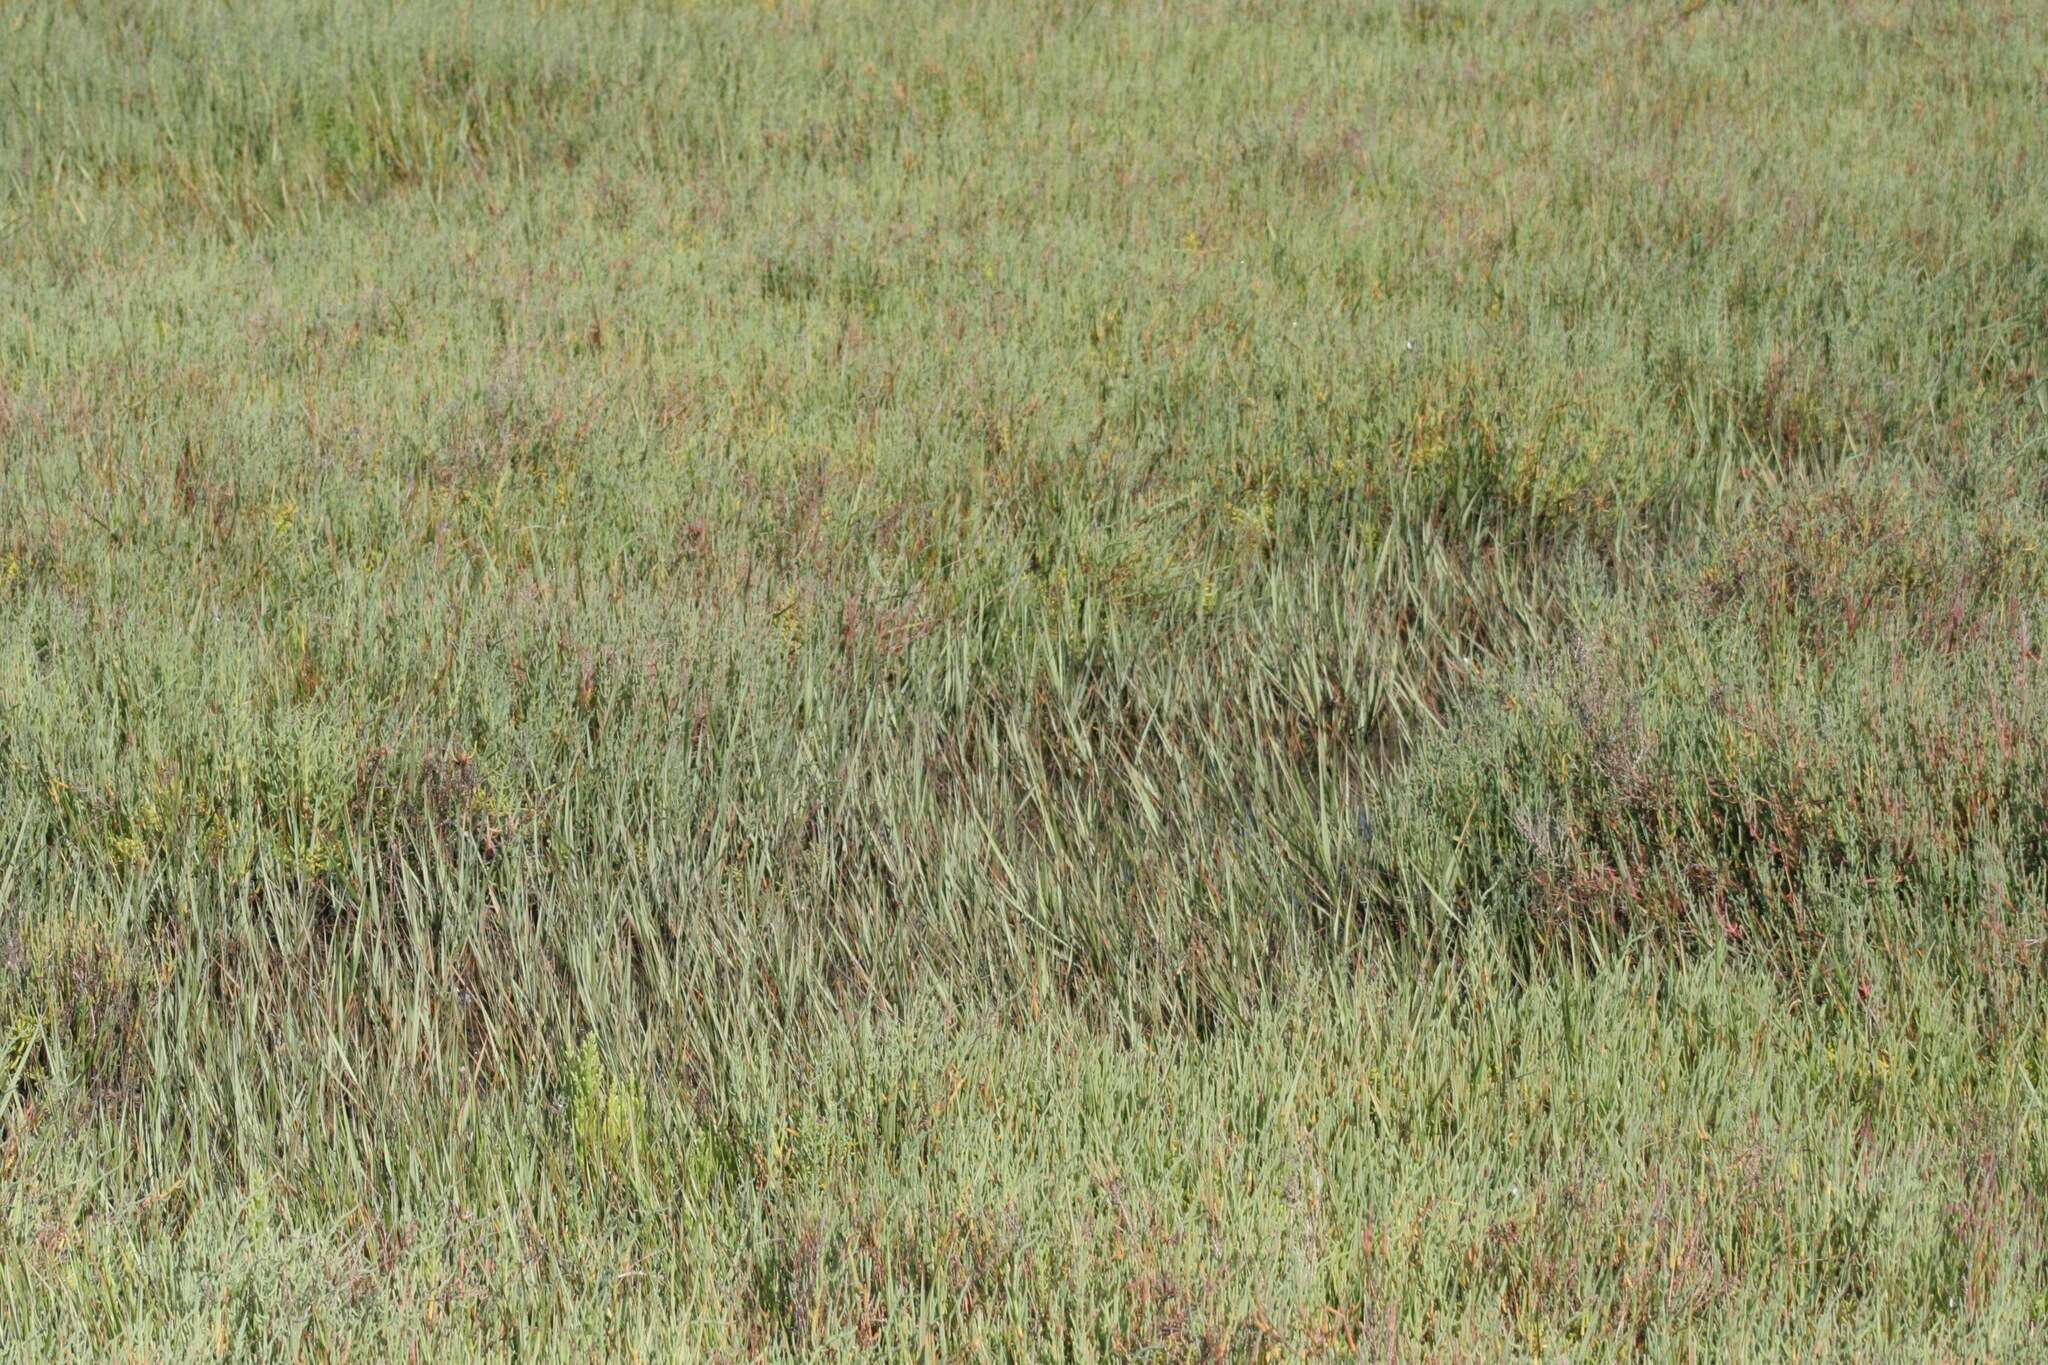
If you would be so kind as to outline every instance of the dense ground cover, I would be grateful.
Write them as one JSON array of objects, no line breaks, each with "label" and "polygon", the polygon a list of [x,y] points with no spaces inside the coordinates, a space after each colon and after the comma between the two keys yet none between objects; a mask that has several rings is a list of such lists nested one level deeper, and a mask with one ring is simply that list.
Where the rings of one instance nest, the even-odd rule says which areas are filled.
[{"label": "dense ground cover", "polygon": [[952,1358],[2011,1357],[2047,1351],[2048,679],[2048,11],[2037,3],[772,4],[64,0],[0,8],[0,1338],[24,1358]]}]

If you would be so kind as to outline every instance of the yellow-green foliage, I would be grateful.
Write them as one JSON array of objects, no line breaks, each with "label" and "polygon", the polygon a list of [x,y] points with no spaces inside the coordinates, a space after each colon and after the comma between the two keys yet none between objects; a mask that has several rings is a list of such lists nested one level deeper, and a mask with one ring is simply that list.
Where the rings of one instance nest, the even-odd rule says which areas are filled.
[{"label": "yellow-green foliage", "polygon": [[646,1101],[636,1081],[610,1072],[600,1057],[595,1039],[587,1038],[569,1058],[567,1106],[571,1139],[577,1158],[586,1170],[601,1177],[615,1175],[628,1180],[640,1173],[643,1157]]}]

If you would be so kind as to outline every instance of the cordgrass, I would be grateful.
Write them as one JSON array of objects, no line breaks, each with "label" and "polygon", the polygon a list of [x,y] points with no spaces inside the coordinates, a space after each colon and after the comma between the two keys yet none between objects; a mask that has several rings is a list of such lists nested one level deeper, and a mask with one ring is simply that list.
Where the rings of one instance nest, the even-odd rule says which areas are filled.
[{"label": "cordgrass", "polygon": [[0,1349],[25,1359],[2011,1359],[2048,1354],[2048,678],[2048,9],[2037,3],[776,4],[72,0],[0,9]]}]

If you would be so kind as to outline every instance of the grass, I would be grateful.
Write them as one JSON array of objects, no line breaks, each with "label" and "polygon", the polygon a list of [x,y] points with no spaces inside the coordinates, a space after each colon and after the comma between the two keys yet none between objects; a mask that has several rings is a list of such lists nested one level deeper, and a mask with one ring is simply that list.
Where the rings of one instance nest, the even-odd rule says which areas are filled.
[{"label": "grass", "polygon": [[2048,185],[2039,133],[2048,15],[2038,4],[703,4],[72,0],[0,9],[0,1339],[21,1359],[2017,1358],[2048,1352],[2048,994]]}]

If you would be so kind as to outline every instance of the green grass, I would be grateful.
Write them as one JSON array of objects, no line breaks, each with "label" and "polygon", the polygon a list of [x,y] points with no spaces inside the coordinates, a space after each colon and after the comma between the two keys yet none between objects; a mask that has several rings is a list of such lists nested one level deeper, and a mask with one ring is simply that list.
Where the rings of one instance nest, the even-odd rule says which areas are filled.
[{"label": "green grass", "polygon": [[2048,1354],[2048,367],[2048,10],[2039,4],[780,4],[68,0],[0,10],[0,1345],[21,1359],[625,1359],[2018,1358]]}]

